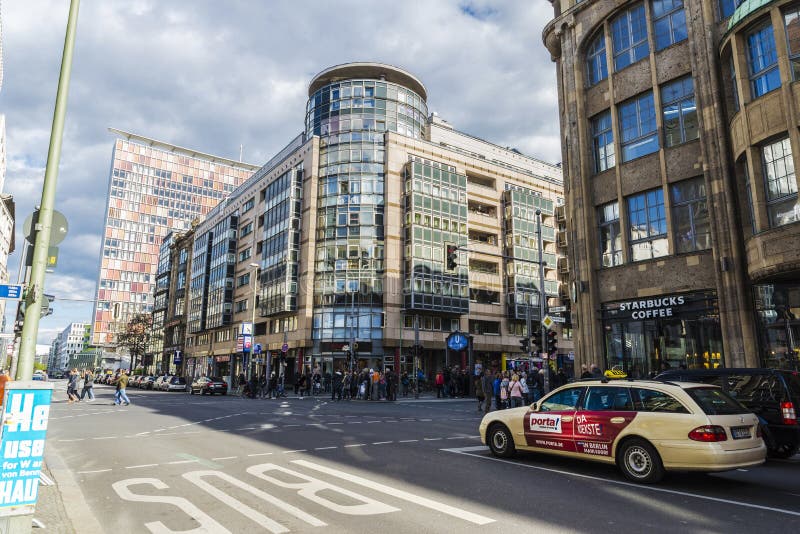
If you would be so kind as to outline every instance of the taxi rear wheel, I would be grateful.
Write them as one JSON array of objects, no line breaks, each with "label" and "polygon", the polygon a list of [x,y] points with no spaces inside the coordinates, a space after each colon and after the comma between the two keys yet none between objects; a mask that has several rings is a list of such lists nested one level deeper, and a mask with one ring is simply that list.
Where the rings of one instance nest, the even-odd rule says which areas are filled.
[{"label": "taxi rear wheel", "polygon": [[495,424],[488,429],[487,442],[493,455],[504,458],[507,458],[513,456],[515,452],[515,448],[512,436],[509,430],[503,424]]},{"label": "taxi rear wheel", "polygon": [[659,455],[652,445],[643,440],[637,439],[634,439],[624,442],[617,455],[617,462],[625,477],[635,482],[642,483],[655,483],[662,479],[664,475],[664,469]]}]

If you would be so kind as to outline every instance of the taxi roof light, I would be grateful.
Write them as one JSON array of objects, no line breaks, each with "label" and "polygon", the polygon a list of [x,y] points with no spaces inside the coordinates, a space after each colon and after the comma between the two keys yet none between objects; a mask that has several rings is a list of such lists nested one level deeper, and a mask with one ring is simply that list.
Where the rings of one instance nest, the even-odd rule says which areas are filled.
[{"label": "taxi roof light", "polygon": [[705,425],[693,429],[688,435],[689,439],[701,442],[719,442],[727,440],[727,435],[723,427],[716,425]]}]

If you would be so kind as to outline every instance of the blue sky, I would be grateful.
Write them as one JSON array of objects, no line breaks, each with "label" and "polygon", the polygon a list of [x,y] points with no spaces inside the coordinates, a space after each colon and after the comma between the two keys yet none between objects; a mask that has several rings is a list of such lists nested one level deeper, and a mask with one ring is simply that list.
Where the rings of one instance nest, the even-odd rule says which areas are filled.
[{"label": "blue sky", "polygon": [[[82,0],[55,207],[67,216],[71,230],[60,247],[59,268],[46,278],[46,292],[56,295],[55,313],[41,321],[38,343],[47,343],[71,322],[90,321],[98,272],[103,214],[113,139],[106,128],[114,127],[208,153],[238,159],[240,145],[244,145],[244,161],[261,165],[302,130],[308,82],[318,72],[330,66],[352,61],[378,61],[401,66],[418,76],[428,88],[428,107],[460,130],[553,163],[560,161],[560,148],[555,67],[542,43],[541,30],[554,14],[548,0],[359,2],[348,0],[327,1]],[[8,260],[13,281],[22,249],[21,223],[40,198],[68,8],[68,0],[27,0],[2,3],[4,74],[0,110],[6,117],[8,161],[5,192],[13,194],[17,203],[17,249]]]}]

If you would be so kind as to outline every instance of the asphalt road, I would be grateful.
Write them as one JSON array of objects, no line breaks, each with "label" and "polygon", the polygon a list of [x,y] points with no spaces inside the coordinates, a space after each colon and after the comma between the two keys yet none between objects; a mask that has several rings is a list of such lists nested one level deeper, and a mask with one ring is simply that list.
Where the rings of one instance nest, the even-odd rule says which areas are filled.
[{"label": "asphalt road", "polygon": [[330,402],[329,398],[261,400],[130,390],[131,406],[113,407],[111,387],[97,386],[98,401],[69,405],[63,401],[62,383],[57,383],[49,427],[46,457],[69,471],[77,485],[65,490],[80,493],[104,532],[173,532],[204,528],[192,532],[305,532],[424,533],[633,532],[784,532],[800,531],[800,456],[752,469],[714,475],[674,473],[657,486],[629,485],[613,467],[524,453],[511,460],[494,459],[478,440],[477,427],[480,417],[473,401]]}]

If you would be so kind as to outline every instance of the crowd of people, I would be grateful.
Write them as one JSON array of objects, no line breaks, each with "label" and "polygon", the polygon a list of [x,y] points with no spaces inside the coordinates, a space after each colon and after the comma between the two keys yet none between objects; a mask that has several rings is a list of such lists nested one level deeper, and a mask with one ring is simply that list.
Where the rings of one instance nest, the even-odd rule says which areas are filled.
[{"label": "crowd of people", "polygon": [[[475,376],[474,387],[479,410],[488,413],[492,410],[493,402],[495,410],[519,407],[537,401],[545,394],[545,376],[546,370],[533,368],[528,371],[494,371],[487,369],[481,375]],[[551,373],[549,384],[550,391],[569,382],[569,378],[561,368],[557,373]]]},{"label": "crowd of people", "polygon": [[[95,400],[93,388],[95,377],[94,373],[89,369],[85,369],[80,371],[75,367],[67,373],[67,396],[69,404],[80,402],[88,396],[87,402],[91,402]],[[130,401],[126,393],[126,390],[129,379],[127,371],[122,370],[118,372],[114,382],[116,387],[114,399],[114,405],[120,405],[122,404],[129,405]]]}]

